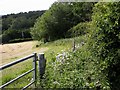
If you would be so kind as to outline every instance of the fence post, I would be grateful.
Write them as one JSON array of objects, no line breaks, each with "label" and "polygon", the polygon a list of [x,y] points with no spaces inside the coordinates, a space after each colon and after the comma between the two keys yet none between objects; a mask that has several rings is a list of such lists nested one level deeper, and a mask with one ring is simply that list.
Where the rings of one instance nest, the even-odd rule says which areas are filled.
[{"label": "fence post", "polygon": [[35,87],[36,85],[37,73],[36,64],[37,66],[36,60],[37,62],[37,53],[34,53],[33,62],[33,69],[34,67],[33,76],[33,81],[35,81]]},{"label": "fence post", "polygon": [[73,43],[72,51],[75,51],[76,47],[75,49],[75,40],[74,38]]},{"label": "fence post", "polygon": [[39,70],[40,79],[43,79],[43,75],[45,74],[46,60],[44,56],[44,53],[40,53],[39,55],[38,53],[38,57],[39,65],[38,63],[39,67],[38,66]]}]

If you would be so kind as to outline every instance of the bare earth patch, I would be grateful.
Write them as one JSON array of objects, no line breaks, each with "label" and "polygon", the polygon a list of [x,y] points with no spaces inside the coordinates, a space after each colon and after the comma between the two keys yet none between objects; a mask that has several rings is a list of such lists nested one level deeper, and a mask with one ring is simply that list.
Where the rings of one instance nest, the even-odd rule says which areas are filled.
[{"label": "bare earth patch", "polygon": [[29,42],[16,43],[10,44],[6,44],[0,45],[0,62],[1,60],[0,65],[2,65],[8,63],[16,59],[21,58],[28,55],[33,53],[34,52],[41,53],[47,50],[49,48],[34,48],[34,47],[37,43],[37,41],[27,41]]}]

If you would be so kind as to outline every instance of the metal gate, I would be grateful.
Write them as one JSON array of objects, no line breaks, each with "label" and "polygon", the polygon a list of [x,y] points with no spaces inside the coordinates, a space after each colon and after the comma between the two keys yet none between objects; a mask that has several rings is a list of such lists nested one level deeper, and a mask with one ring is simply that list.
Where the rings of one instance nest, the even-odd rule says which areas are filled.
[{"label": "metal gate", "polygon": [[33,84],[37,83],[36,82],[37,74],[36,75],[37,70],[36,69],[37,57],[37,53],[34,53],[30,55],[23,58],[17,60],[13,62],[7,64],[0,67],[0,71],[1,71],[12,66],[24,61],[29,60],[27,59],[33,58],[33,68],[30,70],[24,73],[13,79],[6,83],[1,86],[0,87],[1,89],[12,83],[17,80],[30,73],[31,72],[33,72],[33,81],[29,83],[29,84],[24,87],[23,86],[23,90],[27,88]]}]

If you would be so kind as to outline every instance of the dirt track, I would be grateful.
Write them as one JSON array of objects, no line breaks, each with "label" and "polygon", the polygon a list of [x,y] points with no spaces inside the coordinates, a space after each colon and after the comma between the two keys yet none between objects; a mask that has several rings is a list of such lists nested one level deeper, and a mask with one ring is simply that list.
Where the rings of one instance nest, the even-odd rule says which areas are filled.
[{"label": "dirt track", "polygon": [[2,62],[0,62],[0,65],[2,65],[10,62],[16,59],[21,58],[25,56],[33,53],[34,52],[38,52],[36,53],[41,52],[43,52],[47,50],[47,48],[33,48],[36,44],[38,42],[34,41],[29,41],[27,42],[18,43],[8,44],[0,45],[0,58]]}]

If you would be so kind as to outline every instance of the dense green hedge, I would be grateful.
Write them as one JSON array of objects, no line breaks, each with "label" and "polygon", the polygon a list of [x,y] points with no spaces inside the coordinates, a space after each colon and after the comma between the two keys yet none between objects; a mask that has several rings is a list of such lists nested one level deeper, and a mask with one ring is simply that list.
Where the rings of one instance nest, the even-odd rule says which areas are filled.
[{"label": "dense green hedge", "polygon": [[31,38],[21,38],[17,39],[11,40],[7,43],[15,43],[27,41],[31,41],[33,39]]},{"label": "dense green hedge", "polygon": [[120,2],[116,2],[112,3],[112,2],[110,3],[99,3],[95,5],[94,11],[92,19],[91,40],[90,38],[89,46],[93,55],[96,57],[97,57],[97,62],[98,60],[100,64],[103,63],[102,66],[103,66],[102,68],[103,70],[102,71],[106,76],[107,77],[110,84],[111,89],[114,90],[119,90],[120,88],[120,55]]},{"label": "dense green hedge", "polygon": [[[21,37],[21,41],[23,38],[25,40],[27,38],[31,38],[31,36],[29,32],[29,29],[24,29],[26,30],[9,30],[3,31],[5,32],[1,35],[0,39],[3,41],[0,43],[6,43],[16,40],[14,39],[20,39]],[[18,40],[18,41],[19,41],[20,40]]]}]

